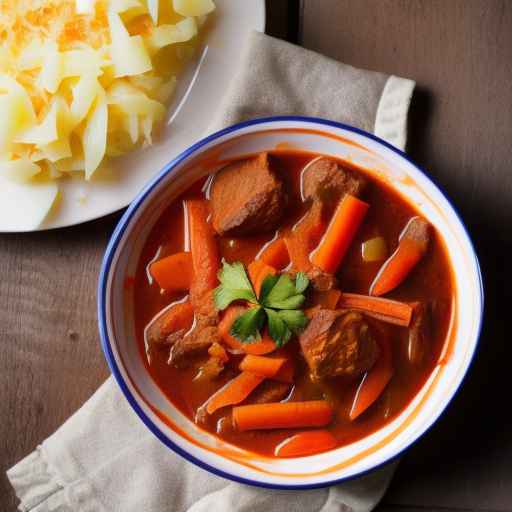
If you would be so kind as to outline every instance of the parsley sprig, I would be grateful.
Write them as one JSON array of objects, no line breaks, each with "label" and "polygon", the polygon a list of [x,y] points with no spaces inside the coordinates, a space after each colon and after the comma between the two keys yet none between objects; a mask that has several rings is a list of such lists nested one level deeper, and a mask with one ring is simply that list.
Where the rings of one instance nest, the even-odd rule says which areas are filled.
[{"label": "parsley sprig", "polygon": [[214,298],[217,309],[222,310],[229,306],[233,301],[242,300],[249,302],[253,306],[234,320],[230,334],[243,342],[251,343],[261,340],[261,331],[267,323],[269,334],[279,348],[289,341],[293,334],[299,335],[306,326],[309,320],[300,308],[306,299],[304,293],[309,284],[309,280],[305,274],[298,272],[294,281],[286,274],[267,276],[262,284],[259,297],[257,298],[244,266],[241,262],[229,263],[223,261],[223,266],[219,273],[220,285],[215,289]]}]

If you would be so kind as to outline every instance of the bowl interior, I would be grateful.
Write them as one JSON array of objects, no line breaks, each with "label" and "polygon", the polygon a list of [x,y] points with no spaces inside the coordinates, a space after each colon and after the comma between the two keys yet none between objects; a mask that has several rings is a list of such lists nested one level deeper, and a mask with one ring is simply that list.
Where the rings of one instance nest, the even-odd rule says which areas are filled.
[{"label": "bowl interior", "polygon": [[[169,165],[139,196],[123,216],[108,247],[100,280],[99,301],[100,328],[104,350],[112,370],[132,406],[150,429],[166,444],[194,462],[223,476],[248,483],[291,488],[324,485],[355,476],[378,466],[396,456],[418,438],[437,419],[457,390],[467,370],[476,347],[482,314],[482,290],[478,263],[464,226],[447,200],[432,182],[397,150],[360,131],[333,123],[299,118],[276,118],[247,123],[222,131],[193,146]],[[133,315],[133,294],[125,288],[126,278],[134,275],[140,253],[148,234],[167,205],[199,177],[208,173],[225,159],[270,149],[276,150],[294,148],[343,158],[363,167],[380,179],[390,183],[409,201],[413,203],[437,229],[446,245],[455,277],[455,301],[450,330],[441,360],[420,392],[404,411],[390,423],[366,438],[329,452],[297,459],[271,459],[247,452],[227,443],[200,429],[173,406],[150,377],[144,366],[134,334]]]}]

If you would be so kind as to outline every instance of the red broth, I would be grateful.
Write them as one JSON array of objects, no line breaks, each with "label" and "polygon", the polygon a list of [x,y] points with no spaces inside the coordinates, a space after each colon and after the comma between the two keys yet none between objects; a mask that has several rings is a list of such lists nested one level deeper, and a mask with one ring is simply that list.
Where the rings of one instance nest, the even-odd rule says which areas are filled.
[{"label": "red broth", "polygon": [[[427,354],[420,364],[411,364],[407,357],[408,329],[396,326],[387,327],[391,341],[394,374],[391,380],[375,403],[353,422],[348,417],[360,379],[336,378],[323,385],[312,382],[297,339],[290,341],[285,348],[286,354],[295,361],[294,385],[286,401],[318,400],[328,396],[335,409],[334,419],[326,428],[334,435],[339,447],[367,436],[387,424],[407,406],[424,384],[439,361],[448,333],[454,298],[454,282],[447,251],[439,235],[434,231],[427,253],[403,283],[385,297],[406,302],[422,301],[432,304],[432,323]],[[232,355],[224,371],[212,381],[194,381],[200,361],[185,368],[177,368],[168,364],[169,350],[156,350],[149,363],[146,353],[144,330],[154,317],[171,303],[183,299],[187,293],[170,293],[161,291],[158,285],[149,278],[148,265],[154,260],[186,249],[183,198],[205,198],[204,186],[208,179],[204,178],[197,182],[181,197],[170,204],[152,230],[141,253],[135,278],[135,324],[140,353],[148,372],[172,403],[193,421],[197,410],[217,390],[239,373],[238,366],[243,356]],[[340,289],[345,292],[366,294],[383,262],[369,263],[362,260],[361,243],[376,236],[383,236],[391,250],[396,246],[399,235],[410,218],[418,214],[414,207],[389,185],[344,162],[339,163],[365,175],[370,183],[364,199],[371,207],[351,246],[337,275]],[[306,207],[301,198],[300,189],[300,176],[304,166],[314,157],[293,150],[281,151],[272,154],[278,164],[290,198],[288,207],[280,228],[293,226],[303,215]],[[295,433],[292,429],[239,432],[229,427],[216,434],[239,447],[271,457],[277,445]],[[243,237],[217,236],[221,256],[229,262],[241,261],[248,266],[265,244],[274,238],[275,232],[262,235]],[[231,421],[231,407],[216,411],[202,427],[213,433],[217,433],[217,427]]]}]

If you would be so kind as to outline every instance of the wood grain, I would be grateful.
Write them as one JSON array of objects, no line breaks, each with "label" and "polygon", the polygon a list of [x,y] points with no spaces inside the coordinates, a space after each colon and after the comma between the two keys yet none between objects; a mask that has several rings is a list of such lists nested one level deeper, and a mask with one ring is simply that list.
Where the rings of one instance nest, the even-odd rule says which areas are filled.
[{"label": "wood grain", "polygon": [[118,217],[116,215],[77,227],[31,234],[5,235],[0,236],[0,295],[1,299],[0,318],[0,402],[1,406],[0,441],[0,510],[15,511],[15,499],[4,471],[30,452],[61,425],[96,389],[109,374],[100,349],[96,316],[96,288],[99,269],[105,245]]},{"label": "wood grain", "polygon": [[512,2],[468,0],[303,0],[302,41],[305,46],[352,65],[412,78],[418,85],[411,112],[409,153],[448,194],[466,222],[480,257],[486,287],[486,315],[478,355],[460,393],[437,424],[404,458],[384,503],[415,507],[507,511],[512,510],[512,418],[509,398],[512,349],[506,324],[510,315],[512,273],[509,258],[512,248],[512,86]]}]

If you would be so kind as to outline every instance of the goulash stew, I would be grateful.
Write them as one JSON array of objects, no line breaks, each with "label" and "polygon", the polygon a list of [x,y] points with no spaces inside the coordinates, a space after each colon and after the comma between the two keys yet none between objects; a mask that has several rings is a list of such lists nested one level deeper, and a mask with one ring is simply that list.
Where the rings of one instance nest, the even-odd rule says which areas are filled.
[{"label": "goulash stew", "polygon": [[265,456],[288,457],[305,456],[342,446],[367,436],[390,421],[409,404],[439,362],[449,328],[454,292],[452,274],[445,248],[434,228],[403,198],[388,185],[344,161],[289,150],[264,153],[230,163],[214,174],[199,181],[169,206],[151,232],[143,250],[135,279],[135,320],[140,349],[151,376],[176,407],[203,428],[233,444]]}]

